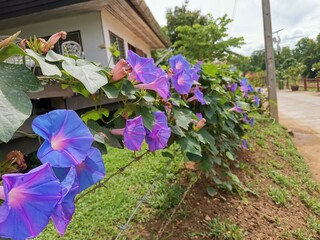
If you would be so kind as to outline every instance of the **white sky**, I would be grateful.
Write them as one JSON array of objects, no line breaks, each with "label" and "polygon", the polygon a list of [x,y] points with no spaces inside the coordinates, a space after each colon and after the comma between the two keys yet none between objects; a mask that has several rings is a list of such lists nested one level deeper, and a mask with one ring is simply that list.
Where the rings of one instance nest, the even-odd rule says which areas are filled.
[{"label": "white sky", "polygon": [[[229,26],[229,35],[236,37],[243,36],[246,44],[241,47],[233,50],[244,55],[250,55],[255,50],[259,50],[264,48],[263,22],[261,0],[189,0],[188,8],[191,10],[200,9],[203,14],[211,13],[215,19],[226,14],[235,20]],[[293,47],[300,38],[305,37],[315,38],[320,31],[320,0],[270,0],[271,9],[272,25],[273,32],[278,30],[284,28],[279,34],[281,39],[280,46],[288,46]],[[185,0],[145,0],[154,16],[161,26],[167,25],[165,17],[166,9],[176,6],[181,6]]]}]

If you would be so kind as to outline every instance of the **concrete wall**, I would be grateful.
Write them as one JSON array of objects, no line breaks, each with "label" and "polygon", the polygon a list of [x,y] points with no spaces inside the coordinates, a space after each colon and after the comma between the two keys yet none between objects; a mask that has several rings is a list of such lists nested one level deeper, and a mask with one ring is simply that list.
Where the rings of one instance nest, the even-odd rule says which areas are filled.
[{"label": "concrete wall", "polygon": [[103,66],[107,66],[107,59],[106,50],[100,46],[105,46],[105,42],[102,29],[101,19],[101,15],[99,11],[93,12],[70,17],[61,18],[32,24],[27,24],[16,28],[6,29],[0,29],[0,35],[6,35],[12,34],[20,30],[23,32],[20,35],[21,38],[28,38],[35,35],[38,37],[45,36],[49,36],[59,31],[64,31],[68,32],[80,30],[83,48],[85,55],[86,59],[93,61],[100,62]]},{"label": "concrete wall", "polygon": [[[140,49],[147,54],[148,57],[151,57],[151,47],[146,44],[142,39],[138,37],[130,30],[130,26],[125,26],[109,13],[107,10],[104,9],[101,11],[101,15],[103,30],[104,37],[106,45],[106,50],[111,44],[110,40],[109,31],[110,31],[118,36],[124,40],[125,50],[127,56],[128,47],[128,43],[134,46],[135,47]],[[108,58],[110,57],[111,53],[107,51]],[[113,64],[111,60],[111,62],[111,67]]]}]

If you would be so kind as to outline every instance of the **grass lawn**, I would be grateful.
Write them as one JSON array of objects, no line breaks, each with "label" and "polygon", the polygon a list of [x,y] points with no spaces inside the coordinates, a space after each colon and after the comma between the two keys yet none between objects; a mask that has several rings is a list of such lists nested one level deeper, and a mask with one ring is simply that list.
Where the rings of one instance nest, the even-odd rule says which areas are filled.
[{"label": "grass lawn", "polygon": [[[178,199],[182,190],[176,183],[179,177],[178,173],[184,158],[176,151],[172,147],[171,151],[175,152],[175,156],[170,162],[169,158],[162,155],[162,151],[158,151],[154,154],[145,155],[139,162],[135,162],[120,174],[112,178],[106,185],[106,187],[102,187],[78,200],[76,206],[76,211],[63,239],[87,239],[114,239],[117,235],[119,231],[118,226],[124,225],[136,206],[140,199],[151,189],[151,193],[146,204],[143,205],[143,214],[137,213],[134,218],[134,221],[146,221],[155,210],[154,209],[166,209],[174,199]],[[107,177],[132,160],[132,151],[110,148],[104,158],[107,173]],[[60,238],[58,234],[55,230],[53,224],[49,224],[46,230],[36,239],[43,239],[47,240]]]}]

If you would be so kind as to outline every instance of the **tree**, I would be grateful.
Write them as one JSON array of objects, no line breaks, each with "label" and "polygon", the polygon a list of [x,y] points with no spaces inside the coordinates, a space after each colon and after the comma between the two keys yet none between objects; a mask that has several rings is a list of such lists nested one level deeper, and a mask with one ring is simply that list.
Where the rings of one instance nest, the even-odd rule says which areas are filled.
[{"label": "tree", "polygon": [[167,9],[166,15],[167,25],[168,26],[164,27],[164,31],[166,32],[169,37],[172,44],[173,44],[179,39],[178,34],[176,30],[177,27],[182,26],[189,26],[191,27],[195,24],[199,24],[203,26],[208,24],[207,21],[207,17],[201,15],[201,11],[199,10],[191,11],[187,9],[188,3],[188,1],[185,1],[185,2],[181,7],[177,6],[172,9]]},{"label": "tree", "polygon": [[216,58],[220,59],[224,57],[228,54],[233,52],[229,49],[233,47],[238,47],[244,43],[242,37],[228,37],[227,30],[227,26],[232,20],[224,16],[214,20],[210,14],[207,18],[207,25],[194,24],[193,26],[183,25],[185,26],[180,26],[175,29],[178,34],[178,39],[173,45],[177,52],[181,53],[186,57],[190,59],[210,59],[212,60]]},{"label": "tree", "polygon": [[265,64],[265,51],[263,50],[255,50],[251,55],[250,60],[251,58],[250,64],[255,67],[257,71],[265,70],[266,69]]},{"label": "tree", "polygon": [[[315,50],[319,49],[319,41],[318,43],[312,39],[311,39],[307,37],[301,39],[297,42],[296,47],[293,51],[293,54],[297,61],[302,63],[307,66],[306,67],[306,68],[302,75],[313,77],[315,76],[315,72],[311,72],[312,66],[312,65],[320,60],[320,56],[318,52]],[[317,40],[319,39],[318,37]]]},{"label": "tree", "polygon": [[280,53],[275,53],[275,60],[276,68],[279,68],[284,69],[288,68],[290,64],[289,63],[291,60],[288,59],[293,59],[294,62],[296,63],[296,62],[295,58],[293,58],[293,54],[289,47],[286,46],[281,49]]},{"label": "tree", "polygon": [[190,60],[208,59],[213,60],[217,58],[220,59],[233,52],[230,49],[234,47],[238,47],[244,43],[242,37],[228,37],[227,30],[228,30],[227,26],[232,20],[225,15],[225,16],[215,19],[210,15],[202,15],[200,10],[191,11],[187,9],[188,5],[188,0],[180,7],[177,6],[173,9],[168,9],[166,15],[167,21],[167,25],[164,29],[168,35],[175,49],[174,53],[180,53]]}]

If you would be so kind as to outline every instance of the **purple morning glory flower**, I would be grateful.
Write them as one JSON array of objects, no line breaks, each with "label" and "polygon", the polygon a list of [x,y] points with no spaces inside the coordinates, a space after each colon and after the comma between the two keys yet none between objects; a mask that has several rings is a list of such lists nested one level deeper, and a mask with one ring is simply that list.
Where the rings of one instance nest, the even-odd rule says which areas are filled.
[{"label": "purple morning glory flower", "polygon": [[127,148],[131,150],[136,151],[140,150],[141,147],[146,134],[145,129],[143,124],[143,120],[142,116],[139,116],[133,119],[127,120],[125,129],[124,130],[124,143]]},{"label": "purple morning glory flower", "polygon": [[257,88],[257,92],[260,93],[261,93],[262,89],[261,91],[261,88]]},{"label": "purple morning glory flower", "polygon": [[189,93],[193,83],[193,80],[191,75],[190,72],[186,71],[180,71],[178,72],[173,74],[172,79],[172,84],[176,91],[180,94],[185,94]]},{"label": "purple morning glory flower", "polygon": [[157,92],[166,102],[167,98],[170,96],[170,84],[167,73],[166,75],[161,75],[159,78],[154,81],[150,83],[141,84],[135,85],[136,88],[141,89],[151,90]]},{"label": "purple morning glory flower", "polygon": [[169,64],[172,69],[173,69],[174,73],[182,71],[190,71],[190,64],[181,54],[177,54],[179,55],[174,56],[169,59]]},{"label": "purple morning glory flower", "polygon": [[259,107],[260,105],[260,100],[258,96],[259,95],[255,95],[252,101],[256,107]]},{"label": "purple morning glory flower", "polygon": [[254,124],[254,118],[251,118],[249,121],[250,126],[252,127]]},{"label": "purple morning glory flower", "polygon": [[121,129],[114,129],[110,130],[110,133],[114,135],[123,135],[124,137],[124,143],[127,148],[131,150],[136,151],[140,150],[141,147],[146,134],[145,128],[143,124],[143,120],[142,116],[138,116],[138,117],[131,119],[127,120],[126,123],[126,127]]},{"label": "purple morning glory flower", "polygon": [[100,151],[93,147],[90,150],[86,160],[76,166],[77,177],[76,180],[79,186],[78,192],[80,192],[86,189],[99,181],[105,177],[106,172],[105,168]]},{"label": "purple morning glory flower", "polygon": [[196,113],[196,116],[200,121],[203,117],[202,113]]},{"label": "purple morning glory flower", "polygon": [[248,149],[247,144],[247,140],[246,139],[242,139],[242,146],[244,149]]},{"label": "purple morning glory flower", "polygon": [[199,80],[200,76],[198,73],[198,69],[194,68],[190,70],[190,75],[191,73],[192,80],[197,81]]},{"label": "purple morning glory flower", "polygon": [[230,87],[230,91],[233,92],[235,92],[238,86],[238,84],[237,83],[233,83]]},{"label": "purple morning glory flower", "polygon": [[248,84],[248,91],[250,92],[254,92],[254,89],[252,85],[250,84]]},{"label": "purple morning glory flower", "polygon": [[70,167],[68,172],[67,174],[61,183],[63,190],[62,192],[63,194],[62,198],[56,206],[54,211],[51,217],[56,228],[56,229],[61,236],[63,236],[66,230],[67,226],[68,226],[75,211],[75,206],[74,201],[75,197],[78,192],[79,186],[77,182],[75,182],[76,176],[76,171],[74,167]]},{"label": "purple morning glory flower", "polygon": [[249,121],[247,117],[247,114],[243,114],[243,122],[248,123]]},{"label": "purple morning glory flower", "polygon": [[239,106],[235,104],[234,103],[234,107],[228,110],[231,111],[229,112],[234,111],[240,113],[242,113],[242,108]]},{"label": "purple morning glory flower", "polygon": [[248,80],[247,78],[243,78],[240,83],[240,89],[243,93],[243,96],[247,96],[247,94],[250,89],[250,87],[248,85]]},{"label": "purple morning glory flower", "polygon": [[156,67],[152,58],[147,58],[141,57],[135,53],[130,50],[128,52],[128,56],[127,61],[131,67],[132,68],[132,72],[129,77],[128,79],[131,80],[136,79],[140,84],[140,82],[145,83],[150,83],[154,81],[157,77],[157,74]]},{"label": "purple morning glory flower", "polygon": [[194,96],[188,99],[187,101],[190,102],[194,100],[198,100],[201,104],[201,105],[205,105],[207,103],[203,96],[203,95],[202,91],[200,91],[198,86],[196,86],[194,92]]},{"label": "purple morning glory flower", "polygon": [[155,123],[153,127],[151,132],[147,129],[146,141],[149,147],[149,150],[153,152],[154,151],[165,148],[169,139],[171,134],[171,130],[168,126],[166,115],[162,112],[158,111],[160,112],[154,112],[155,118]]},{"label": "purple morning glory flower", "polygon": [[201,72],[201,67],[203,64],[203,62],[202,61],[198,61],[194,66],[194,68],[198,74],[199,73]]},{"label": "purple morning glory flower", "polygon": [[46,163],[25,174],[6,174],[2,176],[3,182],[3,186],[0,187],[0,197],[5,199],[4,203],[0,207],[0,236],[2,237],[21,240],[23,239],[36,237],[46,226],[57,204],[60,200],[62,196],[62,187],[59,181],[54,174],[49,164]]},{"label": "purple morning glory flower", "polygon": [[247,78],[243,78],[240,83],[241,86],[247,86],[248,84],[248,79]]},{"label": "purple morning glory flower", "polygon": [[93,141],[94,140],[92,135],[87,127],[76,113],[72,110],[55,110],[35,118],[32,124],[33,131],[45,139],[44,143],[42,144],[37,153],[38,158],[44,163],[49,162],[54,167],[68,167],[76,165],[84,160],[87,155]]}]

